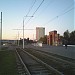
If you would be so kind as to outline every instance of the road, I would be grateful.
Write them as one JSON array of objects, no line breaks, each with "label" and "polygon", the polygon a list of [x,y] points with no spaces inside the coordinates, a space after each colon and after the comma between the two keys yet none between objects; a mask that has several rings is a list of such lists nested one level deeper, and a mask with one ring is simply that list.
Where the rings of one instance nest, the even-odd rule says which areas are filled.
[{"label": "road", "polygon": [[45,51],[48,52],[55,54],[56,54],[66,57],[70,58],[75,59],[75,47],[72,47],[68,46],[66,50],[64,46],[53,46],[43,45],[43,47],[41,47],[30,45],[25,45],[26,48],[32,48]]}]

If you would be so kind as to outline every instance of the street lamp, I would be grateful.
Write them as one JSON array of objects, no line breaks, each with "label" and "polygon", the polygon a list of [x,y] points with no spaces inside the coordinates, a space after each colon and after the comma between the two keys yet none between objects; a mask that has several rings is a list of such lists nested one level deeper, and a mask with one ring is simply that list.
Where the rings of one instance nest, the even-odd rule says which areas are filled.
[{"label": "street lamp", "polygon": [[[32,16],[26,16],[28,15],[24,16],[23,18],[23,50],[24,48],[24,19],[25,21],[26,17],[34,17]],[[24,18],[25,17],[25,19]]]}]

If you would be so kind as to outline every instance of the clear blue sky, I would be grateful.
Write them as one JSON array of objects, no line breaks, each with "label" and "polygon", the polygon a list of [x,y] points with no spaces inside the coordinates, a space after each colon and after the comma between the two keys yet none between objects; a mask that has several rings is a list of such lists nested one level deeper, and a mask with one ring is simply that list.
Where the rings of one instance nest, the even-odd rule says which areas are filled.
[{"label": "clear blue sky", "polygon": [[[71,31],[75,30],[75,26],[74,19],[75,15],[74,14],[75,9],[74,6],[75,8],[74,3],[75,1],[73,0],[44,0],[43,4],[40,7],[34,15],[34,17],[28,22],[27,22],[30,17],[27,17],[25,21],[25,29],[35,29],[37,26],[44,27],[45,27],[45,34],[47,34],[50,32],[48,31],[57,30],[58,33],[62,35],[64,34],[62,33],[68,29],[71,33]],[[0,0],[0,12],[3,12],[3,39],[17,39],[18,33],[18,31],[16,30],[12,30],[15,29],[22,29],[23,23],[23,17],[26,16],[26,15],[30,8],[33,4],[35,0]],[[33,39],[33,34],[35,39],[35,30],[27,30],[27,31],[25,30],[25,38],[30,37],[28,38]],[[31,16],[32,16],[32,15],[35,11],[39,5],[42,1],[43,0],[36,0],[36,1],[32,9],[28,15]],[[22,30],[19,31],[19,36],[22,37]]]}]

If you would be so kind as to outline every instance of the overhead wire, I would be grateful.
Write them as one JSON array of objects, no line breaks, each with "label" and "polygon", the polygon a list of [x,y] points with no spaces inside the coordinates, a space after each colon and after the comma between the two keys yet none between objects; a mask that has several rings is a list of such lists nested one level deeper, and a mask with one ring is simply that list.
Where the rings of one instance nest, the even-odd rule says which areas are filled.
[{"label": "overhead wire", "polygon": [[[29,9],[29,10],[26,15],[25,17],[24,15],[23,19],[23,23],[25,21],[27,17],[26,16],[28,16],[28,15],[32,9],[36,2],[36,0],[34,0],[34,1],[30,8]],[[23,30],[23,29],[13,29],[16,30]],[[24,31],[25,30],[27,29],[24,29]],[[29,30],[30,30],[30,29],[29,28]]]},{"label": "overhead wire", "polygon": [[37,17],[33,18],[35,19],[39,17],[40,15],[44,13],[45,10],[46,12],[47,7],[52,4],[55,0],[51,0],[43,10],[39,13]]},{"label": "overhead wire", "polygon": [[72,6],[74,6],[74,1],[72,4],[67,7],[67,8],[63,10],[63,12],[70,8]]},{"label": "overhead wire", "polygon": [[[27,12],[26,16],[28,16],[28,15],[32,9],[36,2],[36,0],[35,0],[31,7],[30,7],[28,12]],[[27,17],[24,18],[24,19],[25,20]]]},{"label": "overhead wire", "polygon": [[[35,14],[41,6],[43,4],[44,0],[42,0],[42,1],[38,7],[37,8],[32,15],[33,17]],[[30,18],[26,23],[26,24],[30,21],[32,17],[30,17]]]},{"label": "overhead wire", "polygon": [[[58,17],[61,16],[62,14],[58,16],[56,16],[47,22],[48,22],[50,21],[50,22],[58,18]],[[74,5],[74,2],[61,12],[63,12],[69,8]],[[51,4],[52,4],[55,0],[54,1],[53,0],[49,2],[48,5],[46,6],[46,8]],[[40,16],[41,14],[37,15]],[[37,17],[35,17],[36,19]],[[46,25],[44,24],[44,25]],[[46,10],[46,9],[45,9]],[[65,13],[66,13],[66,12]],[[64,13],[63,13],[64,14]]]},{"label": "overhead wire", "polygon": [[44,24],[42,25],[46,25],[59,17],[64,15],[74,9],[74,7],[70,9],[61,14],[58,15],[51,19],[47,22]]},{"label": "overhead wire", "polygon": [[69,12],[74,9],[74,7],[72,8],[67,11],[63,13],[58,16],[59,17]]},{"label": "overhead wire", "polygon": [[39,15],[37,17],[44,13],[45,10],[46,12],[47,7],[52,4],[55,0],[51,0],[47,5],[41,12],[40,14],[39,12]]},{"label": "overhead wire", "polygon": [[30,8],[27,14],[28,15],[30,11],[31,11],[33,7],[36,2],[36,0],[35,0],[33,4]]}]

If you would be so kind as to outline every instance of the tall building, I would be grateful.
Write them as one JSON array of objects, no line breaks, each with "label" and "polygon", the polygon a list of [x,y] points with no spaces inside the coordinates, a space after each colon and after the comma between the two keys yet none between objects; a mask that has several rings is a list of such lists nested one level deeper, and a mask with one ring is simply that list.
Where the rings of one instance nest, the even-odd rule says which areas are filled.
[{"label": "tall building", "polygon": [[45,36],[45,28],[43,27],[36,27],[36,40],[38,41],[40,38]]}]

